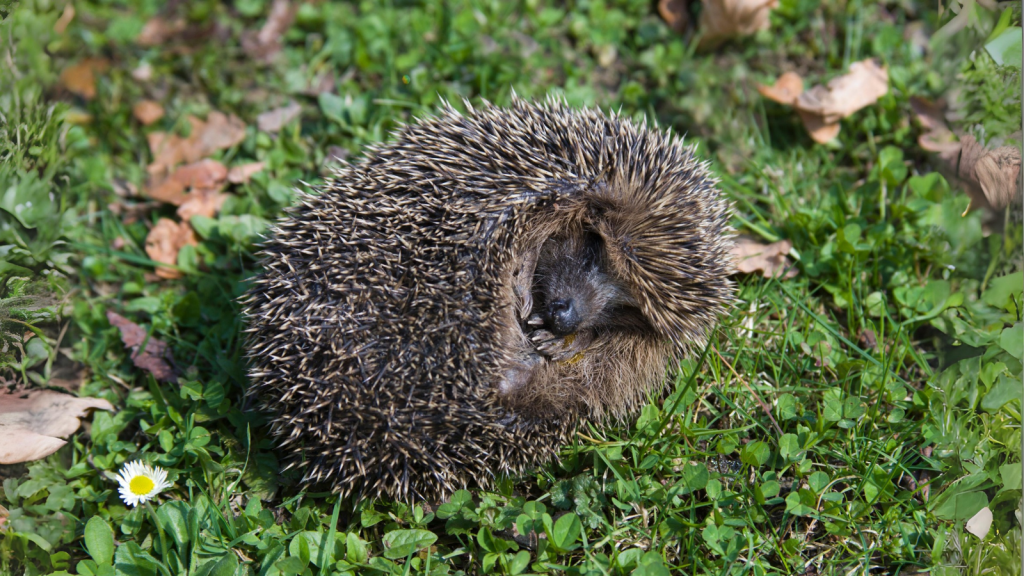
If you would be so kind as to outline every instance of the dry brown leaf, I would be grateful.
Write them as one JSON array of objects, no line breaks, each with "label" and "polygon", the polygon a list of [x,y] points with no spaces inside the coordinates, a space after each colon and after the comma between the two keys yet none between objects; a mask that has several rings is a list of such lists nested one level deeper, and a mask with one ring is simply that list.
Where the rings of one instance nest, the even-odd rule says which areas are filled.
[{"label": "dry brown leaf", "polygon": [[285,126],[300,115],[302,108],[298,103],[293,102],[286,106],[277,108],[261,114],[257,118],[257,125],[259,130],[270,133],[275,133],[281,130]]},{"label": "dry brown leaf", "polygon": [[53,29],[56,34],[59,35],[63,34],[67,27],[74,19],[76,12],[73,3],[69,2],[65,7],[61,15],[55,23]]},{"label": "dry brown leaf", "polygon": [[833,79],[825,86],[818,85],[800,94],[795,105],[797,109],[820,116],[824,124],[834,123],[875,102],[888,92],[888,75],[886,69],[879,67],[871,58],[851,64],[848,73]]},{"label": "dry brown leaf", "polygon": [[775,83],[771,86],[758,85],[757,89],[763,96],[781,104],[792,106],[803,91],[803,80],[800,75],[794,72],[787,72],[779,76]]},{"label": "dry brown leaf", "polygon": [[675,32],[680,33],[685,32],[689,25],[688,0],[659,0],[658,5],[658,10],[660,15]]},{"label": "dry brown leaf", "polygon": [[778,4],[778,0],[704,0],[699,22],[700,29],[703,35],[700,41],[700,48],[712,48],[724,41],[731,38],[750,35],[760,30],[768,29],[770,25],[769,14]]},{"label": "dry brown leaf", "polygon": [[102,58],[86,58],[62,70],[60,77],[60,82],[67,90],[88,100],[96,97],[96,74],[105,71],[109,66],[109,61]]},{"label": "dry brown leaf", "polygon": [[133,106],[132,111],[135,118],[142,124],[147,126],[155,122],[164,116],[164,108],[157,102],[150,100],[141,100]]},{"label": "dry brown leaf", "polygon": [[[131,357],[135,366],[151,373],[158,381],[169,382],[175,380],[175,373],[172,367],[173,359],[170,349],[164,342],[152,336],[148,336],[146,330],[124,317],[112,311],[107,311],[108,321],[119,330],[123,344],[131,350]],[[145,349],[140,351],[143,344],[145,344]]]},{"label": "dry brown leaf", "polygon": [[177,168],[171,175],[146,190],[146,194],[152,199],[180,206],[188,200],[187,189],[218,189],[227,177],[228,172],[225,166],[218,161],[207,159]]},{"label": "dry brown leaf", "polygon": [[287,0],[274,0],[269,13],[267,20],[261,29],[257,33],[249,32],[242,36],[242,46],[247,55],[256,60],[267,62],[271,61],[280,53],[282,46],[281,38],[294,21],[298,6]]},{"label": "dry brown leaf", "polygon": [[194,189],[187,197],[185,202],[178,208],[177,213],[183,222],[187,222],[194,216],[199,215],[209,217],[213,217],[221,208],[228,195],[222,193],[216,189],[208,189]]},{"label": "dry brown leaf", "polygon": [[0,439],[0,464],[11,464],[38,460],[55,452],[67,442],[58,438],[74,433],[80,426],[79,418],[85,416],[88,410],[99,409],[113,411],[114,407],[106,400],[95,398],[84,398],[49,390],[34,390],[27,393],[8,394],[0,390]]},{"label": "dry brown leaf", "polygon": [[137,44],[147,47],[161,45],[174,36],[181,33],[186,29],[187,25],[186,21],[180,18],[169,22],[159,17],[155,17],[147,21],[139,35],[136,39]]},{"label": "dry brown leaf", "polygon": [[242,142],[245,138],[246,126],[244,122],[233,114],[229,116],[217,111],[213,111],[208,116],[204,127],[201,131],[198,141],[202,153],[200,157],[204,157],[218,150],[229,148]]},{"label": "dry brown leaf", "polygon": [[[187,223],[178,223],[166,218],[161,218],[147,236],[145,250],[148,256],[153,260],[161,263],[174,265],[177,261],[178,252],[186,245],[196,245],[197,241],[191,226]],[[175,269],[163,266],[158,266],[155,273],[160,277],[166,279],[176,279],[182,276],[181,272]]]},{"label": "dry brown leaf", "polygon": [[187,138],[156,131],[147,135],[148,144],[154,159],[147,169],[151,175],[162,175],[178,164],[196,162],[218,150],[228,148],[241,142],[245,137],[246,125],[234,115],[229,116],[217,111],[212,111],[205,122],[193,116],[188,117],[192,130]]},{"label": "dry brown leaf", "polygon": [[964,185],[971,202],[968,209],[983,207],[1001,210],[1020,198],[1021,162],[1021,151],[1013,146],[1005,146],[992,150],[985,149],[973,136],[965,135],[959,143],[956,150],[939,154]]},{"label": "dry brown leaf", "polygon": [[989,204],[995,209],[1003,209],[1018,197],[1020,192],[1021,151],[1015,147],[1003,146],[987,153],[980,158],[975,167],[975,176]]},{"label": "dry brown leaf", "polygon": [[9,515],[8,510],[4,506],[0,505],[0,531],[2,531],[7,519]]},{"label": "dry brown leaf", "polygon": [[874,351],[877,347],[877,338],[875,332],[868,328],[863,328],[859,334],[859,342],[865,350]]},{"label": "dry brown leaf", "polygon": [[813,140],[818,143],[825,143],[837,137],[840,131],[841,127],[838,122],[832,123],[825,123],[821,116],[798,109],[797,111],[806,129]]},{"label": "dry brown leaf", "polygon": [[750,274],[760,272],[766,278],[776,277],[789,278],[795,277],[798,273],[795,267],[791,267],[787,255],[792,248],[792,243],[788,240],[783,240],[766,245],[744,236],[739,236],[735,241],[732,253],[736,263],[736,267],[739,272]]},{"label": "dry brown leaf", "polygon": [[791,105],[797,110],[805,127],[816,142],[825,143],[835,138],[840,132],[839,121],[864,107],[872,104],[888,91],[888,72],[869,59],[851,64],[849,73],[831,80],[826,86],[818,85],[803,92],[803,82],[799,75],[790,72],[782,75],[772,87],[759,86],[758,90],[764,96],[782,104]]},{"label": "dry brown leaf", "polygon": [[264,162],[254,162],[232,167],[228,172],[227,179],[229,183],[239,184],[247,182],[254,175],[260,172],[264,169]]}]

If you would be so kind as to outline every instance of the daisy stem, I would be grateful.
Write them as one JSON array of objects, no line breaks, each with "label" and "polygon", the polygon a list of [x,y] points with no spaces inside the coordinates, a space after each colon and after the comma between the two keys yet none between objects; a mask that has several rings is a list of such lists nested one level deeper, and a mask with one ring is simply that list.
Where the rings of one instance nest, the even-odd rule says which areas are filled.
[{"label": "daisy stem", "polygon": [[[162,556],[166,557],[168,553],[168,547],[166,534],[154,510],[149,501],[143,503],[150,515],[153,522],[157,529],[161,545]],[[163,562],[159,562],[165,573],[169,575],[170,573],[169,569],[165,566]]]}]

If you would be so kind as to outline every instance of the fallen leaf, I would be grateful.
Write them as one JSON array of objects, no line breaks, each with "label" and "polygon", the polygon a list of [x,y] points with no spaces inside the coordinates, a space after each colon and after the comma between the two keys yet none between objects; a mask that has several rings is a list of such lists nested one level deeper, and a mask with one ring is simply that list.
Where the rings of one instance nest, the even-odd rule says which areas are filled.
[{"label": "fallen leaf", "polygon": [[779,277],[786,278],[792,278],[798,274],[796,268],[791,266],[786,256],[792,248],[792,242],[788,240],[783,240],[767,245],[762,244],[748,237],[740,236],[735,241],[732,251],[738,271],[747,274],[761,272],[765,278]]},{"label": "fallen leaf", "polygon": [[[171,364],[173,360],[169,347],[162,341],[152,336],[148,336],[146,330],[124,317],[112,311],[107,311],[108,321],[119,330],[123,344],[131,350],[131,357],[135,366],[151,373],[158,381],[170,382],[175,380],[175,374]],[[145,350],[140,349],[145,343]]]},{"label": "fallen leaf", "polygon": [[285,126],[300,115],[302,109],[299,104],[294,102],[286,106],[277,108],[261,114],[257,118],[257,125],[259,130],[270,133],[275,133],[281,130]]},{"label": "fallen leaf", "polygon": [[974,169],[975,177],[980,185],[986,199],[994,209],[1001,210],[1019,197],[1020,189],[1021,153],[1017,147],[1004,146],[984,154],[977,162]]},{"label": "fallen leaf", "polygon": [[187,222],[194,216],[199,215],[209,217],[213,217],[220,209],[224,202],[229,196],[216,189],[201,188],[196,189],[189,193],[184,203],[178,208],[177,213],[183,222]]},{"label": "fallen leaf", "polygon": [[800,75],[794,72],[787,72],[779,76],[775,83],[771,86],[758,85],[757,89],[763,96],[781,104],[792,106],[803,91],[803,80]]},{"label": "fallen leaf", "polygon": [[769,15],[772,9],[778,5],[778,0],[704,0],[699,22],[700,29],[703,34],[699,44],[701,48],[712,48],[730,38],[750,35],[760,30],[766,30],[770,27]]},{"label": "fallen leaf", "polygon": [[204,121],[192,116],[187,117],[192,129],[188,138],[162,132],[153,132],[147,135],[148,144],[154,159],[147,169],[151,175],[164,174],[179,163],[192,163],[208,156],[217,150],[229,148],[241,142],[245,137],[246,126],[238,117],[213,110]]},{"label": "fallen leaf", "polygon": [[798,109],[797,112],[805,128],[813,140],[818,143],[826,143],[837,137],[841,129],[839,122],[830,123],[826,123],[821,116]]},{"label": "fallen leaf", "polygon": [[983,541],[990,530],[993,520],[993,515],[990,509],[986,506],[980,510],[971,518],[966,522],[965,529]]},{"label": "fallen leaf", "polygon": [[228,172],[225,166],[218,161],[207,159],[177,168],[166,178],[146,190],[146,194],[152,199],[180,206],[188,200],[187,189],[218,189],[227,177]]},{"label": "fallen leaf", "polygon": [[79,418],[85,416],[88,410],[97,409],[112,411],[114,407],[105,399],[79,397],[50,390],[33,390],[26,393],[7,393],[0,390],[0,439],[0,464],[11,464],[38,460],[55,452],[67,442],[58,438],[74,433],[80,426]]},{"label": "fallen leaf", "polygon": [[765,97],[786,105],[792,105],[797,111],[806,129],[816,142],[825,143],[835,138],[840,132],[840,120],[875,102],[888,91],[888,73],[871,59],[852,63],[848,73],[833,79],[825,86],[817,85],[804,92],[802,78],[790,72],[779,77],[773,86],[759,86],[758,90]]},{"label": "fallen leaf", "polygon": [[825,86],[818,85],[800,94],[795,105],[797,109],[820,116],[825,124],[834,123],[875,102],[888,92],[888,72],[870,59],[851,64],[848,73],[833,79]]},{"label": "fallen leaf", "polygon": [[[187,245],[196,245],[197,241],[191,226],[187,223],[178,223],[166,218],[161,218],[149,232],[146,239],[145,250],[148,256],[153,260],[161,263],[173,265],[177,263],[177,256],[180,249]],[[158,266],[155,273],[160,277],[166,279],[176,279],[182,276],[181,272],[175,269],[163,266]]]},{"label": "fallen leaf", "polygon": [[65,7],[61,15],[55,23],[53,29],[56,34],[59,35],[63,34],[67,27],[74,19],[76,12],[72,3],[69,2]]},{"label": "fallen leaf", "polygon": [[0,505],[0,531],[2,531],[7,518],[8,518],[9,514],[8,510],[4,506]]},{"label": "fallen leaf", "polygon": [[684,33],[689,26],[688,0],[659,0],[658,5],[658,10],[660,15],[673,30],[678,33]]},{"label": "fallen leaf", "polygon": [[254,162],[232,167],[228,172],[227,179],[229,183],[239,184],[247,182],[254,174],[261,172],[264,168],[264,162]]},{"label": "fallen leaf", "polygon": [[1020,197],[1021,153],[1016,146],[1005,146],[989,151],[972,136],[966,135],[960,141],[956,149],[940,155],[963,184],[972,201],[967,210],[972,208],[987,207],[997,210],[1001,210]]},{"label": "fallen leaf", "polygon": [[131,72],[132,77],[139,82],[147,82],[153,78],[154,69],[151,64],[147,62],[143,62]]},{"label": "fallen leaf", "polygon": [[102,58],[85,58],[70,66],[63,69],[60,75],[60,82],[67,90],[88,100],[96,97],[96,74],[105,71],[109,66],[109,61]]},{"label": "fallen leaf", "polygon": [[859,332],[859,341],[862,347],[867,350],[875,350],[877,346],[877,338],[875,333],[872,329],[864,328]]},{"label": "fallen leaf", "polygon": [[133,106],[132,111],[135,118],[142,124],[147,126],[155,122],[164,116],[164,108],[158,103],[151,100],[141,100]]},{"label": "fallen leaf", "polygon": [[270,62],[280,53],[282,46],[281,38],[294,21],[298,7],[287,0],[274,0],[267,19],[262,28],[257,33],[249,32],[242,36],[242,47],[246,54],[255,60]]},{"label": "fallen leaf", "polygon": [[186,22],[182,17],[169,22],[159,17],[155,17],[147,21],[139,35],[136,39],[136,43],[141,46],[148,47],[161,45],[174,36],[184,31],[187,26]]}]

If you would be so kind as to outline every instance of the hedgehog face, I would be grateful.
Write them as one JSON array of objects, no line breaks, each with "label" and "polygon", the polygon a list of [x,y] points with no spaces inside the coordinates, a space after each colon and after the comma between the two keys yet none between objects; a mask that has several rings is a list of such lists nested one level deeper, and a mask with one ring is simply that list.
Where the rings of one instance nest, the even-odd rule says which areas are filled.
[{"label": "hedgehog face", "polygon": [[630,300],[624,287],[607,274],[603,265],[603,249],[600,238],[596,234],[588,233],[582,238],[553,238],[548,240],[541,250],[534,279],[536,294],[535,299],[540,305],[539,313],[544,325],[553,335],[563,337],[600,326],[608,321],[616,308],[627,304]]}]

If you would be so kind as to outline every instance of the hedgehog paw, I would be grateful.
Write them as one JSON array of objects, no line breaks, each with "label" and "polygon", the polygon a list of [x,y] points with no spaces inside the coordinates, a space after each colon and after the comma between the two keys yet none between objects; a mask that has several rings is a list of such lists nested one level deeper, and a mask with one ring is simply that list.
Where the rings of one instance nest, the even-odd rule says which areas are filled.
[{"label": "hedgehog paw", "polygon": [[583,350],[588,343],[589,338],[585,338],[582,333],[571,334],[566,336],[556,336],[544,328],[531,333],[529,337],[538,352],[549,359],[560,362],[570,360]]}]

